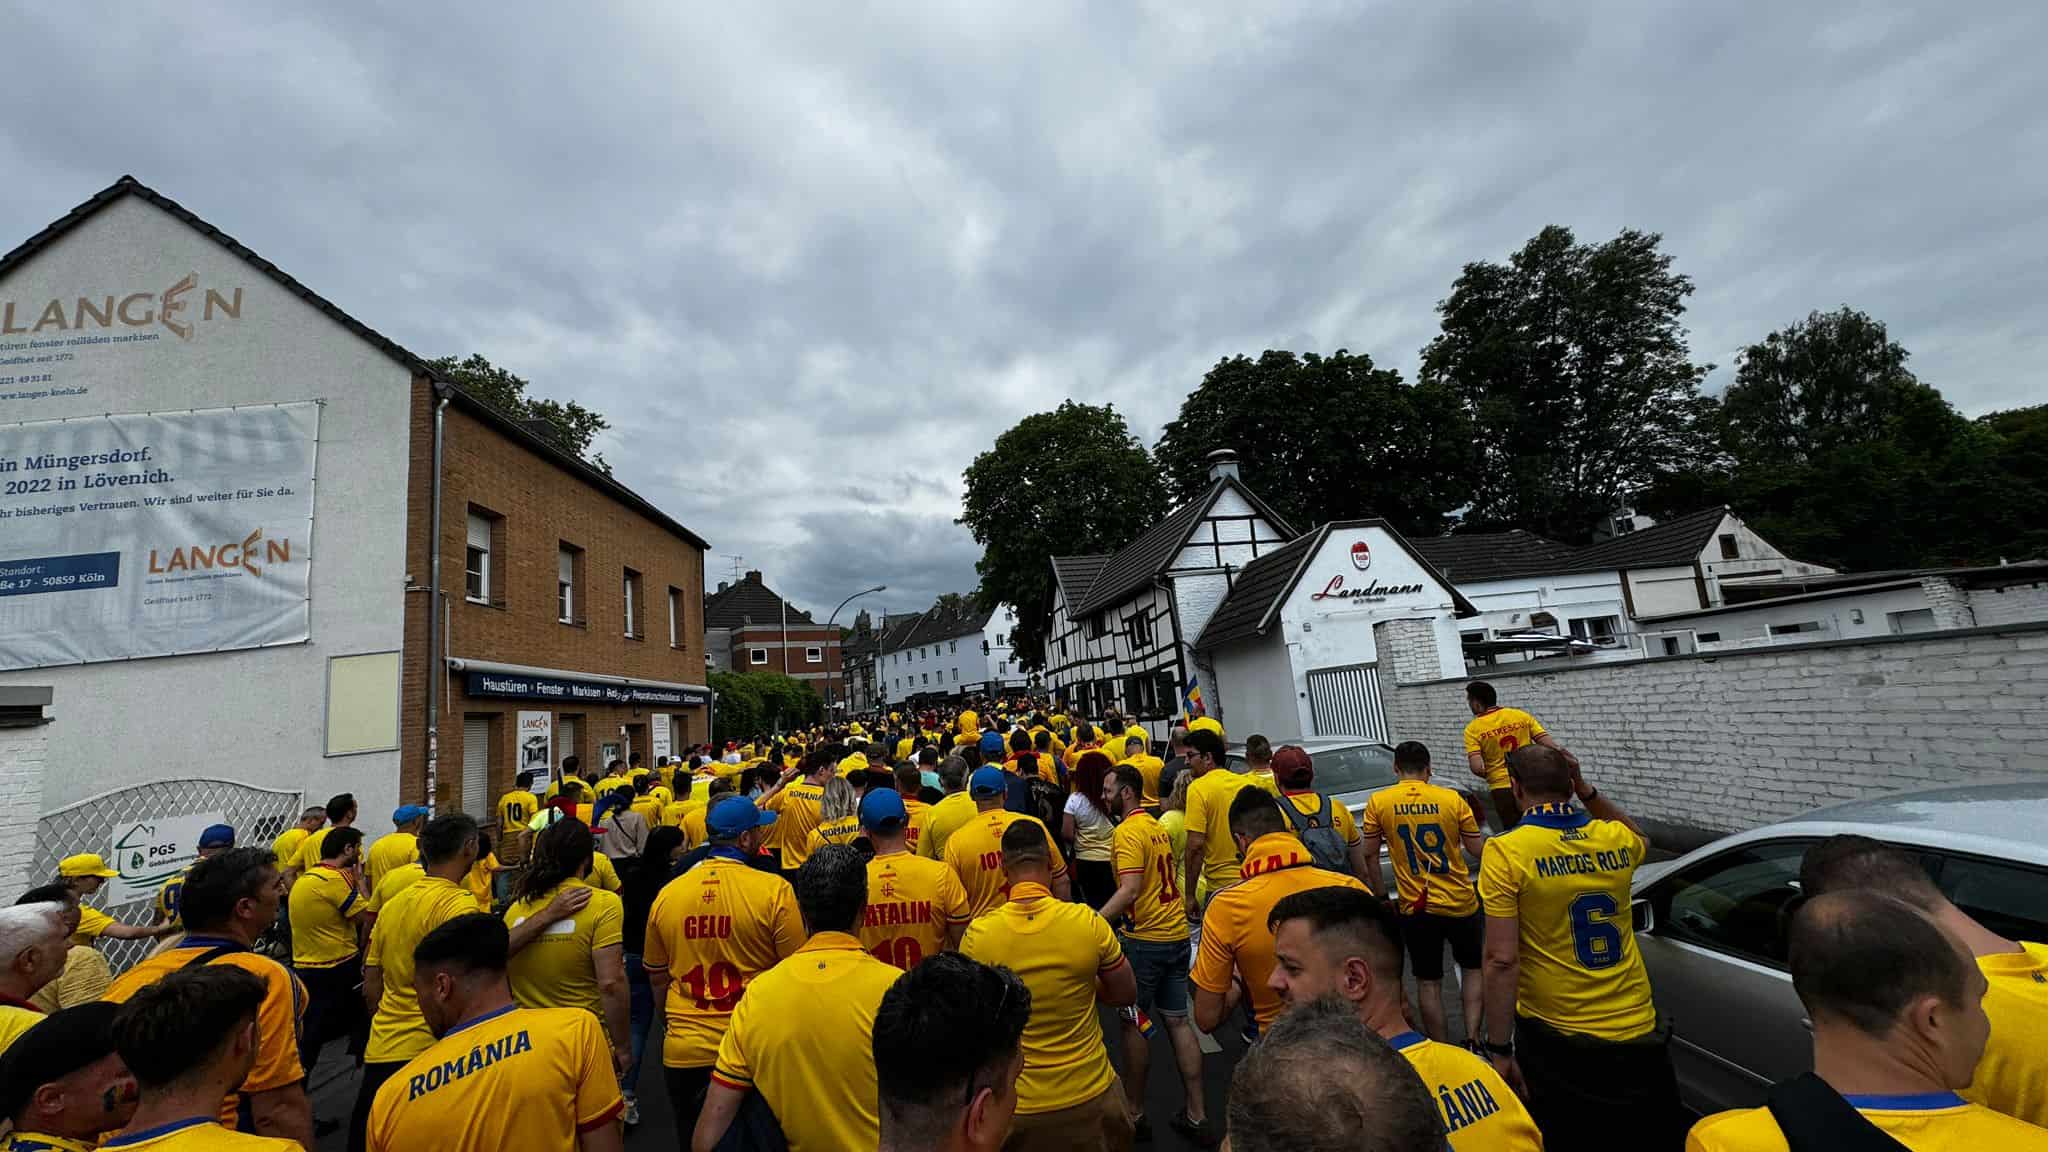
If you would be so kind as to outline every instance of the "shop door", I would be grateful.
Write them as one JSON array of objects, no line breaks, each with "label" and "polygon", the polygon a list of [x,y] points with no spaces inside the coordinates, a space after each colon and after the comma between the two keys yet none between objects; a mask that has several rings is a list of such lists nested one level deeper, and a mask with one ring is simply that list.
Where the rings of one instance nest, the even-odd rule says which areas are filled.
[{"label": "shop door", "polygon": [[461,811],[483,821],[489,809],[490,732],[492,716],[488,714],[469,714],[464,717],[463,774],[461,789]]},{"label": "shop door", "polygon": [[1306,676],[1314,735],[1358,737],[1371,742],[1386,743],[1388,736],[1375,663],[1309,670]]},{"label": "shop door", "polygon": [[571,716],[559,716],[557,720],[557,732],[555,742],[555,754],[557,767],[567,757],[578,754],[578,734],[579,717]]}]

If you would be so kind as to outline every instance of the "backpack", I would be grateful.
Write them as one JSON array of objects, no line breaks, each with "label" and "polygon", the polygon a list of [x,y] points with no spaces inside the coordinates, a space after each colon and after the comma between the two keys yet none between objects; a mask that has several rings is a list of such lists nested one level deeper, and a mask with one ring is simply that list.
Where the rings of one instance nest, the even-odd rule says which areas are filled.
[{"label": "backpack", "polygon": [[1328,806],[1330,801],[1319,794],[1313,794],[1318,806],[1313,813],[1303,813],[1289,796],[1282,796],[1279,806],[1291,823],[1296,834],[1308,849],[1315,867],[1348,874],[1349,866],[1347,847],[1331,822]]}]

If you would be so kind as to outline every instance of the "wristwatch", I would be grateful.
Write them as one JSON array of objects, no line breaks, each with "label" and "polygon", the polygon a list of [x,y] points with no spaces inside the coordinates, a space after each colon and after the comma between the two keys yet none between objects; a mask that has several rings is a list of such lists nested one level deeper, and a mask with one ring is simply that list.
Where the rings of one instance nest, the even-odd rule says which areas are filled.
[{"label": "wristwatch", "polygon": [[1483,1049],[1490,1055],[1500,1057],[1513,1057],[1515,1053],[1515,1048],[1512,1040],[1503,1044],[1496,1044],[1490,1040],[1486,1040],[1481,1042]]}]

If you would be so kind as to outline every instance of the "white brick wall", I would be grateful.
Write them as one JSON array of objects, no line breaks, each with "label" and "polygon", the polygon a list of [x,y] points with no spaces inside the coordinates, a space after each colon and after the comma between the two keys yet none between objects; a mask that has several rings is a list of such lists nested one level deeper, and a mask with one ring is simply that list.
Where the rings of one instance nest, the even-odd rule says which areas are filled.
[{"label": "white brick wall", "polygon": [[1970,592],[1969,602],[1978,626],[1991,626],[2048,620],[2048,583],[2009,586],[2002,589],[1980,588]]},{"label": "white brick wall", "polygon": [[[1532,672],[1487,670],[1503,704],[1528,709],[1582,759],[1588,777],[1641,817],[1722,833],[1769,822],[1830,802],[1901,789],[2022,775],[2048,777],[2048,624],[1842,643],[1741,651]],[[1390,675],[1381,682],[1393,740],[1418,739],[1432,747],[1444,783],[1476,784],[1463,769],[1461,730],[1470,717],[1459,680],[1393,686]]]},{"label": "white brick wall", "polygon": [[48,725],[17,728],[0,728],[0,893],[7,902],[31,884],[29,874],[35,847],[36,827],[42,811],[43,781],[48,754]]}]

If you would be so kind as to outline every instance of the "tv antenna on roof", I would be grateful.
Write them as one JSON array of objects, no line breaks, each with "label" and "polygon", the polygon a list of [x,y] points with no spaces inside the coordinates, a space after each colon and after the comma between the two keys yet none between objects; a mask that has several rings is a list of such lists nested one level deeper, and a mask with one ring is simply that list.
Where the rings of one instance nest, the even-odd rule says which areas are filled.
[{"label": "tv antenna on roof", "polygon": [[742,575],[742,568],[743,556],[735,554],[726,554],[725,558],[732,562],[733,574],[732,582],[736,584],[740,582]]}]

